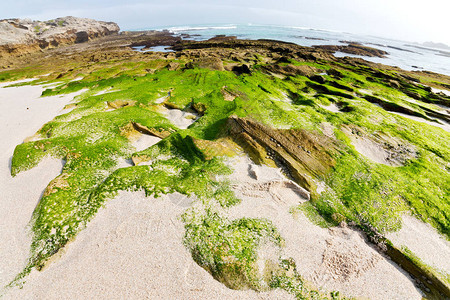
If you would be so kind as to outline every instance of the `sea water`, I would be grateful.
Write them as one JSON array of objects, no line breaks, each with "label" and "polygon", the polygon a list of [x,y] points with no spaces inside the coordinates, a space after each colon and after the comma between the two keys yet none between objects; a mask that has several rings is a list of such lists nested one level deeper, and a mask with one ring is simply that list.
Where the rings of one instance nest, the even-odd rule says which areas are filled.
[{"label": "sea water", "polygon": [[369,61],[399,67],[406,70],[426,71],[430,71],[450,76],[450,51],[446,50],[429,48],[410,42],[395,40],[372,36],[365,36],[342,32],[309,28],[292,26],[260,25],[249,24],[243,25],[228,24],[224,25],[197,25],[181,26],[161,28],[148,28],[146,29],[168,30],[176,35],[189,34],[191,40],[203,40],[211,38],[217,35],[225,35],[236,36],[241,39],[266,39],[277,40],[294,43],[302,46],[325,45],[346,45],[345,41],[358,42],[367,46],[383,50],[390,53],[384,58],[360,56],[343,53],[335,53],[335,56],[344,56],[359,57]]}]

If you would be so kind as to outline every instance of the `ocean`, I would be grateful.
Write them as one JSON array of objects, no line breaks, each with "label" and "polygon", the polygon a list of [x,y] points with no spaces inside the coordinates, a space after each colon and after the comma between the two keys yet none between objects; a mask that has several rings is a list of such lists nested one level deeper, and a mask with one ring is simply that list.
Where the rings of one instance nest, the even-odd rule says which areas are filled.
[{"label": "ocean", "polygon": [[248,24],[246,25],[240,25],[230,24],[222,25],[200,25],[178,26],[161,28],[147,28],[145,29],[168,30],[178,35],[187,34],[191,35],[190,39],[199,40],[203,40],[208,39],[217,35],[232,35],[242,39],[270,39],[296,43],[303,46],[324,45],[347,45],[341,41],[354,41],[370,47],[381,49],[389,53],[386,58],[360,56],[337,52],[334,56],[345,56],[360,57],[366,60],[387,65],[397,66],[405,70],[430,71],[450,76],[450,50],[437,49],[426,47],[410,42],[395,40],[372,36],[365,36],[342,32],[291,26],[261,25]]}]

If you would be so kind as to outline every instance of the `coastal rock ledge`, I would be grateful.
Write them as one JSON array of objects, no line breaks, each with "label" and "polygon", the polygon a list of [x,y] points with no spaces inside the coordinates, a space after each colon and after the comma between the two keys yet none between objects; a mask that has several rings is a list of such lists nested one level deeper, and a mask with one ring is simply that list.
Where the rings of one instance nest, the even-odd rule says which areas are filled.
[{"label": "coastal rock ledge", "polygon": [[6,19],[0,20],[0,57],[6,57],[12,55],[16,56],[41,50],[42,49],[54,48],[62,45],[86,42],[87,41],[95,38],[118,33],[120,29],[116,23],[99,21],[91,19],[73,17],[69,16],[46,21],[33,21],[29,19]]}]

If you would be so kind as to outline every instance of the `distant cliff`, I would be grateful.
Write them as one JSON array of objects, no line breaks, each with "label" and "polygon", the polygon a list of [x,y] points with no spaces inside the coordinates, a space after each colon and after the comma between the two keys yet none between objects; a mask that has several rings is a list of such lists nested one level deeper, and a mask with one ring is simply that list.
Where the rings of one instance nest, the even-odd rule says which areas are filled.
[{"label": "distant cliff", "polygon": [[95,38],[118,33],[120,29],[116,23],[99,21],[83,18],[78,18],[69,16],[46,21],[32,21],[28,19],[10,19],[0,20],[0,57],[15,55],[34,52],[43,49],[54,48],[61,45],[85,42]]}]

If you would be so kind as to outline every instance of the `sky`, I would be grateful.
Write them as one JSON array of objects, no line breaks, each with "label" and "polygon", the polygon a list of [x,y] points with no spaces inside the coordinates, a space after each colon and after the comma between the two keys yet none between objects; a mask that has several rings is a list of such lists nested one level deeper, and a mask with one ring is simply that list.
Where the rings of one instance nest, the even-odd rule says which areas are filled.
[{"label": "sky", "polygon": [[34,20],[47,20],[63,16],[85,17],[118,23],[122,30],[144,29],[197,24],[256,24],[289,25],[347,32],[351,33],[384,37],[414,42],[434,41],[450,44],[450,0],[301,0],[183,0],[155,0],[149,1],[137,0],[17,0],[8,1],[8,5],[3,5],[0,11],[0,19],[9,18],[30,18]]}]

